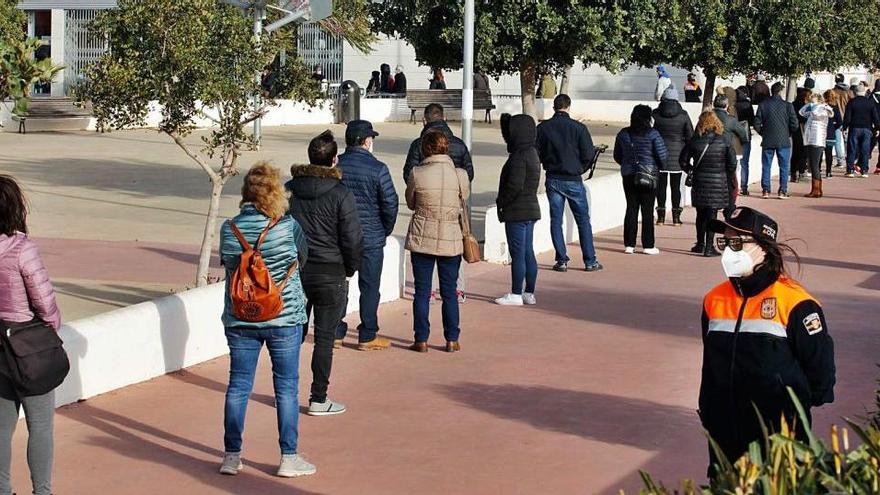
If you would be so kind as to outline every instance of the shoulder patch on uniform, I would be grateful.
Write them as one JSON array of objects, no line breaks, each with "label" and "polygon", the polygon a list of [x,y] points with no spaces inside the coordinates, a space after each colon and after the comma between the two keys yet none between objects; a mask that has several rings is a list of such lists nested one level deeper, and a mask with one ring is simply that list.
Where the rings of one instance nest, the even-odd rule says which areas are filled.
[{"label": "shoulder patch on uniform", "polygon": [[770,320],[775,318],[777,314],[777,298],[773,297],[769,298],[765,298],[762,302],[761,307],[761,318]]},{"label": "shoulder patch on uniform", "polygon": [[813,335],[823,331],[822,323],[819,314],[814,312],[804,318],[803,323],[809,335]]}]

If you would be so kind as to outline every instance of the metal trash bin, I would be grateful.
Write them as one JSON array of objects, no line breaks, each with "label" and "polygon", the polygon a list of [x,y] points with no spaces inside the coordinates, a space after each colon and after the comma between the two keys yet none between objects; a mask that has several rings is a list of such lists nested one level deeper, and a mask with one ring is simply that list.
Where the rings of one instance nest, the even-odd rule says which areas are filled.
[{"label": "metal trash bin", "polygon": [[339,87],[336,102],[336,123],[347,123],[351,121],[360,119],[360,88],[356,82],[349,80],[342,83]]}]

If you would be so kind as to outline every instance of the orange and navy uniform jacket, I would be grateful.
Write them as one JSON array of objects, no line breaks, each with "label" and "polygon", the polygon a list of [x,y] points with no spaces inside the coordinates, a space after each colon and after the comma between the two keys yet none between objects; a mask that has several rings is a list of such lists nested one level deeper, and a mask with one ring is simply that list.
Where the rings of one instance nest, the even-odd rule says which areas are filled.
[{"label": "orange and navy uniform jacket", "polygon": [[712,289],[703,300],[702,333],[704,348],[702,379],[699,402],[700,414],[704,426],[732,462],[746,451],[750,442],[760,439],[762,434],[755,407],[760,411],[766,425],[773,431],[778,431],[782,413],[790,423],[797,414],[786,387],[794,391],[806,410],[834,400],[835,369],[832,339],[820,304],[794,280],[764,271],[759,271],[748,278],[729,280]]}]

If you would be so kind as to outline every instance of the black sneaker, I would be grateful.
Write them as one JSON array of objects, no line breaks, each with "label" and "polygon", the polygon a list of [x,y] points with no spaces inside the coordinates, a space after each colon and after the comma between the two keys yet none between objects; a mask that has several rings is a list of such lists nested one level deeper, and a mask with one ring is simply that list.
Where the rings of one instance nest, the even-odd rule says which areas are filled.
[{"label": "black sneaker", "polygon": [[702,254],[705,248],[704,244],[700,244],[698,243],[693,246],[690,250],[690,252],[698,254]]},{"label": "black sneaker", "polygon": [[567,263],[565,262],[558,262],[551,268],[555,271],[560,272],[566,272],[567,270]]},{"label": "black sneaker", "polygon": [[742,190],[741,188],[740,195],[743,196],[749,196],[750,194],[748,189],[747,188],[743,188]]},{"label": "black sneaker", "polygon": [[596,262],[596,263],[586,266],[584,270],[587,272],[595,272],[603,270],[605,268],[600,263]]}]

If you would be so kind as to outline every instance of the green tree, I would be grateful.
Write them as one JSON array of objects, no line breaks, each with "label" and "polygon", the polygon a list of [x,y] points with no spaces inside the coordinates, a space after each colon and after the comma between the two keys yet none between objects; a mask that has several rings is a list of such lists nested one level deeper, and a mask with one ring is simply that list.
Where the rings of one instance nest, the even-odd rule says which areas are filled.
[{"label": "green tree", "polygon": [[[266,113],[278,97],[314,103],[319,90],[309,76],[309,71],[296,55],[295,27],[289,27],[258,38],[253,36],[251,19],[243,11],[218,0],[119,0],[119,8],[103,12],[92,27],[107,35],[111,50],[86,71],[86,82],[78,91],[80,98],[91,100],[100,130],[110,130],[146,125],[146,119],[154,103],[159,105],[162,117],[157,129],[171,138],[210,178],[212,190],[199,261],[197,285],[208,284],[207,276],[223,187],[238,171],[238,161],[243,151],[255,149],[257,144],[253,136],[247,132],[247,126]],[[201,138],[201,148],[190,146],[185,140],[201,119],[214,124],[209,133]],[[256,76],[271,65],[277,78],[271,92],[264,92]],[[288,62],[282,66],[277,61],[282,48],[288,53]],[[266,96],[255,106],[252,96],[260,93]],[[348,30],[353,24],[343,21],[335,25]],[[351,6],[363,0],[347,0]],[[354,36],[369,36],[368,30]]]},{"label": "green tree", "polygon": [[25,13],[16,7],[18,0],[0,0],[0,45],[23,40],[26,36],[26,27],[27,19]]},{"label": "green tree", "polygon": [[[494,0],[490,2],[476,2],[475,41],[475,64],[493,76],[518,73],[520,77],[523,112],[535,116],[535,80],[539,73],[561,74],[576,61],[600,64],[611,69],[617,69],[625,57],[625,41],[630,34],[638,31],[638,26],[627,26],[622,22],[623,12],[618,2],[599,2],[580,0]],[[374,29],[378,32],[402,38],[414,46],[418,63],[435,68],[456,70],[461,68],[463,57],[463,0],[387,0],[371,6]]]},{"label": "green tree", "polygon": [[32,87],[37,83],[48,83],[52,81],[57,73],[62,70],[63,66],[53,64],[51,59],[35,60],[34,53],[44,43],[37,39],[23,39],[11,40],[0,43],[0,102],[11,98],[14,102],[12,114],[21,117],[27,117]]}]

